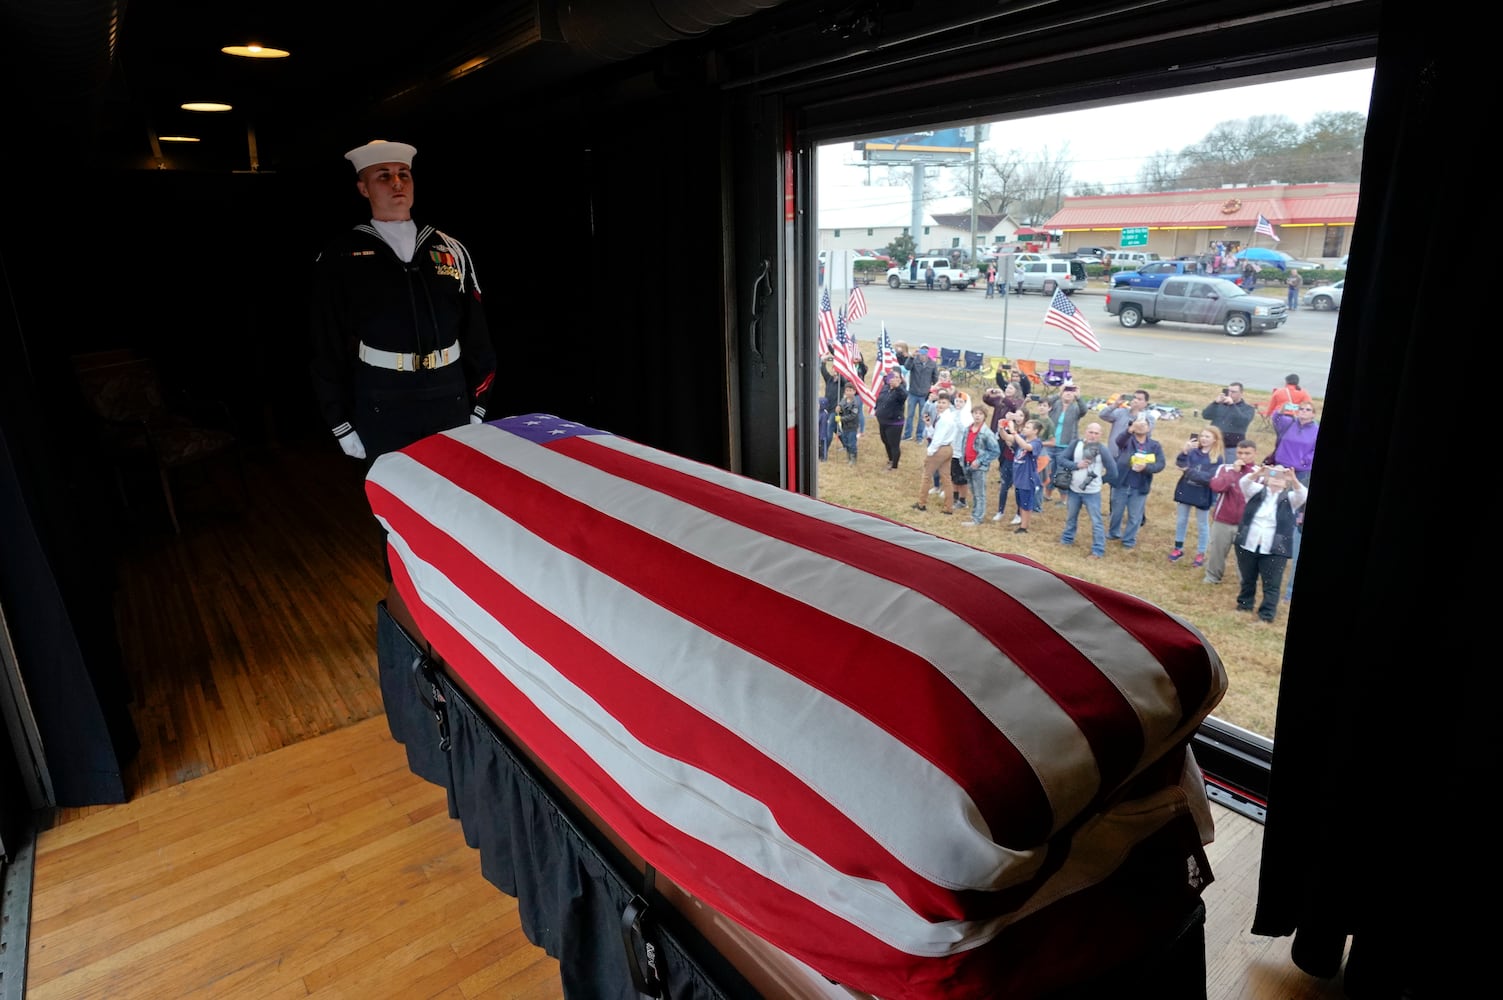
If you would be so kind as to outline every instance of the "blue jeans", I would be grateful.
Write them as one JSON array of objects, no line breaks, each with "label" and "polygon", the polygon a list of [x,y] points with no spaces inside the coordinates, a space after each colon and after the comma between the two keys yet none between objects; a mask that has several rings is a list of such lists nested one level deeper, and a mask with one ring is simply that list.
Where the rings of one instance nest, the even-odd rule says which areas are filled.
[{"label": "blue jeans", "polygon": [[1059,446],[1049,446],[1047,450],[1049,461],[1047,466],[1043,473],[1043,478],[1045,489],[1051,492],[1059,492],[1054,490],[1052,485],[1054,470],[1060,462],[1065,460],[1067,453],[1074,449],[1074,444]]},{"label": "blue jeans", "polygon": [[[1110,538],[1120,539],[1124,548],[1133,548],[1136,544],[1137,534],[1142,522],[1147,493],[1127,486],[1117,486],[1112,489],[1110,501]],[[1127,523],[1125,530],[1123,524],[1124,513]]]},{"label": "blue jeans", "polygon": [[850,460],[854,461],[857,454],[857,430],[843,425],[840,434],[841,443]]},{"label": "blue jeans", "polygon": [[1105,552],[1105,530],[1102,513],[1100,492],[1078,493],[1071,489],[1066,496],[1066,523],[1059,541],[1064,544],[1073,544],[1077,529],[1078,515],[1083,505],[1090,517],[1092,537],[1091,554],[1102,557]]},{"label": "blue jeans", "polygon": [[1209,538],[1209,509],[1203,509],[1182,503],[1176,503],[1178,509],[1174,537],[1177,543],[1182,543],[1186,537],[1186,532],[1191,510],[1195,511],[1197,526],[1197,554],[1203,555],[1206,550]]},{"label": "blue jeans", "polygon": [[979,524],[983,521],[985,514],[987,489],[986,480],[987,470],[968,470],[968,481],[971,494],[970,507],[973,522]]},{"label": "blue jeans", "polygon": [[905,421],[902,437],[917,441],[922,440],[924,424],[922,414],[922,407],[928,397],[916,395],[909,393]]},{"label": "blue jeans", "polygon": [[1011,489],[1013,478],[1012,461],[1005,459],[998,463],[1000,468],[999,495],[999,502],[997,514],[1002,514],[1005,510],[1007,498]]}]

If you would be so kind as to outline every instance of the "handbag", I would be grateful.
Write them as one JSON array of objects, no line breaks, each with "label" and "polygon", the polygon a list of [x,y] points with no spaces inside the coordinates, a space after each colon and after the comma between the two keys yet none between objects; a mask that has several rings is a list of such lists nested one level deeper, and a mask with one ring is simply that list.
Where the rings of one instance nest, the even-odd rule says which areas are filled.
[{"label": "handbag", "polygon": [[1174,490],[1174,501],[1201,509],[1209,509],[1212,502],[1212,492],[1207,484],[1192,481],[1187,473],[1182,475]]},{"label": "handbag", "polygon": [[1063,462],[1057,462],[1052,479],[1052,485],[1056,490],[1069,491],[1073,480],[1073,476],[1076,471],[1074,467]]}]

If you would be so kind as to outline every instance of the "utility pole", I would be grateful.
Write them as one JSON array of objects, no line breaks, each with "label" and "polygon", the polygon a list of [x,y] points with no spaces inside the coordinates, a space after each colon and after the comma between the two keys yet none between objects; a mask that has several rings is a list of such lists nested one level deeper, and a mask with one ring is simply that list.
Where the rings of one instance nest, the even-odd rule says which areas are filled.
[{"label": "utility pole", "polygon": [[982,126],[972,126],[968,129],[971,134],[972,145],[971,178],[972,194],[970,224],[971,245],[970,250],[970,261],[972,269],[979,268],[977,254],[977,227],[978,221],[977,204],[979,193],[979,146]]},{"label": "utility pole", "polygon": [[914,241],[914,252],[916,256],[923,256],[925,251],[922,242],[923,202],[923,192],[925,173],[925,163],[921,160],[915,159],[912,163],[913,174],[912,187],[911,230]]}]

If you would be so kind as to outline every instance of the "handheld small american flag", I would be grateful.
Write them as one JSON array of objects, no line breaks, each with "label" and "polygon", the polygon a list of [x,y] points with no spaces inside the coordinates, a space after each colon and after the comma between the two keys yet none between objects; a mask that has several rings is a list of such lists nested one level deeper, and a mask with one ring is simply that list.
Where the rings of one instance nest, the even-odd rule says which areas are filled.
[{"label": "handheld small american flag", "polygon": [[875,398],[870,389],[862,380],[855,359],[855,345],[846,328],[846,318],[843,310],[836,321],[836,340],[833,365],[838,375],[855,386],[858,394],[868,406],[874,405]]},{"label": "handheld small american flag", "polygon": [[1078,342],[1094,352],[1098,352],[1102,349],[1089,323],[1064,293],[1057,289],[1044,318],[1044,323],[1066,331]]},{"label": "handheld small american flag", "polygon": [[849,293],[846,314],[848,323],[854,323],[866,315],[868,311],[864,294],[859,287],[853,286]]},{"label": "handheld small american flag", "polygon": [[1270,236],[1276,243],[1281,240],[1274,231],[1272,226],[1268,220],[1260,213],[1257,218],[1257,222],[1255,226],[1255,233]]},{"label": "handheld small american flag", "polygon": [[877,343],[877,359],[868,387],[873,401],[883,388],[883,384],[888,372],[898,370],[898,362],[892,346],[892,342],[884,321],[881,325],[881,331]]},{"label": "handheld small american flag", "polygon": [[822,296],[818,321],[818,334],[819,350],[821,355],[833,353],[835,345],[836,324],[828,288],[826,288]]}]

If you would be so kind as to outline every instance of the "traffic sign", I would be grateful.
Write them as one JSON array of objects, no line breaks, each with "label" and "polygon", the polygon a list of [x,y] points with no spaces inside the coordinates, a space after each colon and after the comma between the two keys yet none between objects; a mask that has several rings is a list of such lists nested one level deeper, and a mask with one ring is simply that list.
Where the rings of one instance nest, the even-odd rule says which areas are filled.
[{"label": "traffic sign", "polygon": [[1146,246],[1148,242],[1148,227],[1137,227],[1129,228],[1125,227],[1121,230],[1120,247],[1125,248],[1136,246]]}]

